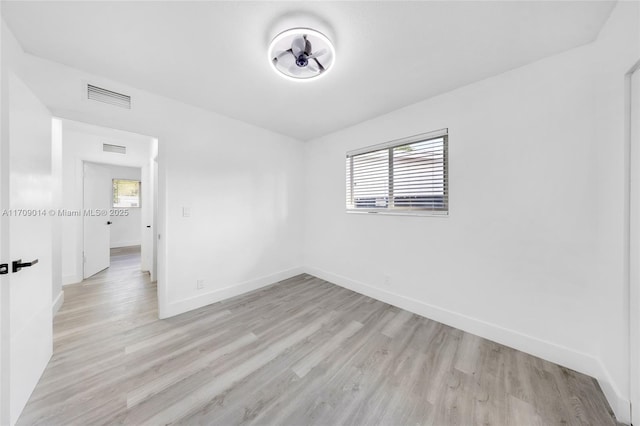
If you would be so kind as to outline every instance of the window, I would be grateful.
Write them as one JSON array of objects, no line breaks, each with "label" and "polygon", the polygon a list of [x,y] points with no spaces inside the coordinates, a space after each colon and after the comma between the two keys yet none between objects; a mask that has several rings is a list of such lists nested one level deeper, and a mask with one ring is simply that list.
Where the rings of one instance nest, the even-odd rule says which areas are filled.
[{"label": "window", "polygon": [[346,156],[346,206],[348,212],[380,212],[414,214],[448,214],[448,173],[447,166],[448,130],[444,129],[439,131],[423,134],[350,152]]},{"label": "window", "polygon": [[140,207],[140,181],[123,179],[113,179],[113,207],[116,208]]}]

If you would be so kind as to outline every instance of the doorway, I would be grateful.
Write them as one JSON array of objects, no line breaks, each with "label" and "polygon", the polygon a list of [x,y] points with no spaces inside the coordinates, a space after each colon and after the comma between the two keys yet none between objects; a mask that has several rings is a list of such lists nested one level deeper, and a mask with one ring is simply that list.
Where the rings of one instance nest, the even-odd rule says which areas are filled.
[{"label": "doorway", "polygon": [[62,279],[64,285],[78,283],[108,268],[111,264],[112,250],[130,247],[138,251],[137,269],[146,272],[155,279],[153,258],[156,250],[154,245],[157,180],[154,175],[153,161],[157,154],[157,140],[151,137],[62,119],[62,187],[64,212],[69,212],[62,220]]},{"label": "doorway", "polygon": [[[83,278],[86,279],[109,267],[113,256],[120,252],[138,252],[138,266],[141,270],[150,271],[148,266],[143,265],[140,258],[142,244],[150,244],[147,240],[143,241],[143,234],[153,225],[142,212],[143,206],[142,194],[143,178],[142,168],[84,162],[83,169],[83,222],[84,228],[83,249]],[[144,186],[148,185],[149,176],[145,176]],[[153,200],[144,200],[144,202],[153,204]],[[149,206],[144,207],[153,209],[153,205]]]}]

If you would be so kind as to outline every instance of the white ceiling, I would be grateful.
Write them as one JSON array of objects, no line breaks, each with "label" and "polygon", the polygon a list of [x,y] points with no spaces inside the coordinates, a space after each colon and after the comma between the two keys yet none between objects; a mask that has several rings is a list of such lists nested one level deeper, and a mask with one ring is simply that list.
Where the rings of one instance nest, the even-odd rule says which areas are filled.
[{"label": "white ceiling", "polygon": [[[2,1],[2,16],[27,52],[133,86],[195,105],[302,140],[312,139],[430,97],[586,43],[594,40],[615,5],[612,1],[558,1],[340,2],[56,2],[20,2]],[[291,82],[277,75],[267,61],[267,48],[272,36],[289,27],[310,25],[327,34],[336,46],[336,66],[325,78],[308,82]]]}]

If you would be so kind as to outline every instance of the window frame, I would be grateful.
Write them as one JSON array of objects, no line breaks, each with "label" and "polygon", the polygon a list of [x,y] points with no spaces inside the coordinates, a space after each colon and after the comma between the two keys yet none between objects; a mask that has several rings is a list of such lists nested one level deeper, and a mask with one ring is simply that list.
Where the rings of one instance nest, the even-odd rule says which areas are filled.
[{"label": "window frame", "polygon": [[[346,213],[352,214],[372,214],[393,215],[449,217],[449,192],[450,188],[449,181],[448,146],[448,128],[419,134],[374,145],[353,150],[346,152],[346,160],[349,164],[345,163],[345,189]],[[425,141],[443,138],[443,166],[444,208],[440,209],[413,207],[403,207],[389,206],[389,203],[393,204],[393,187],[394,183],[393,164],[393,149],[398,147]],[[384,150],[389,150],[389,168],[387,172],[389,182],[387,207],[354,207],[354,174],[353,159],[357,156]]]},{"label": "window frame", "polygon": [[[141,180],[137,179],[121,178],[112,178],[112,188],[111,186],[112,195],[111,200],[112,198],[111,207],[114,209],[119,209],[142,208],[142,195]],[[138,206],[116,206],[115,201],[115,190],[114,186],[116,181],[122,181],[137,182],[138,186]]]}]

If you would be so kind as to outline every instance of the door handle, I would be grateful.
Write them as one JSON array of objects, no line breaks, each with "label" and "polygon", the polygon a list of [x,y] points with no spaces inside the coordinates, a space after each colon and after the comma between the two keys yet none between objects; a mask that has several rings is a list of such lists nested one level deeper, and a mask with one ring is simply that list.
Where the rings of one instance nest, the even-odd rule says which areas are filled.
[{"label": "door handle", "polygon": [[151,228],[151,225],[147,225],[146,228]]},{"label": "door handle", "polygon": [[0,275],[7,274],[8,274],[8,264],[4,263],[6,264],[0,264]]},{"label": "door handle", "polygon": [[30,262],[22,262],[22,259],[18,259],[17,261],[13,261],[12,264],[12,272],[14,273],[19,272],[22,268],[29,267],[30,267],[38,263],[39,261],[40,260],[36,259]]},{"label": "door handle", "polygon": [[111,221],[106,221],[108,222],[105,224],[110,225],[113,223]]}]

